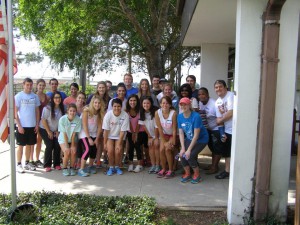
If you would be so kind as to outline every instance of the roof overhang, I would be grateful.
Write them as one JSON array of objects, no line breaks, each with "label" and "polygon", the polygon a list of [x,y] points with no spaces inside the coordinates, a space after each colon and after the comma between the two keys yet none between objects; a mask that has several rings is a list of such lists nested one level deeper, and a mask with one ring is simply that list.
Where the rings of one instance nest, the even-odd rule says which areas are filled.
[{"label": "roof overhang", "polygon": [[218,43],[235,44],[236,14],[237,0],[227,0],[224,5],[224,1],[216,0],[177,0],[177,14],[182,16],[182,26],[181,30],[182,40],[182,46],[199,46],[203,43]]}]

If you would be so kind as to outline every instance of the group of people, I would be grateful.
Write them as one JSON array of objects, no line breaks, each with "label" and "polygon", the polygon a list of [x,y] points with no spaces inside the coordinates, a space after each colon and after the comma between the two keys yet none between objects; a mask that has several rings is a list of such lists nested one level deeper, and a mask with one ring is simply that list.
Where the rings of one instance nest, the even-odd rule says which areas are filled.
[{"label": "group of people", "polygon": [[[147,79],[141,79],[138,89],[132,86],[133,78],[131,74],[124,74],[124,82],[118,84],[115,95],[111,98],[108,92],[111,86],[111,81],[102,81],[97,84],[96,92],[86,99],[86,95],[80,91],[77,83],[71,83],[70,88],[70,96],[67,97],[65,93],[57,90],[58,80],[54,78],[49,81],[51,90],[45,94],[46,83],[42,78],[36,81],[36,93],[33,92],[33,82],[30,78],[26,78],[23,83],[23,90],[15,95],[15,120],[17,125],[16,138],[18,146],[17,155],[17,172],[23,173],[27,170],[34,170],[38,167],[43,167],[47,173],[53,169],[62,170],[63,176],[73,176],[77,174],[84,177],[97,173],[97,168],[101,168],[104,161],[107,165],[106,175],[123,174],[123,156],[128,158],[128,171],[138,173],[149,163],[148,174],[156,174],[158,178],[174,178],[179,158],[185,171],[180,182],[200,183],[201,177],[198,162],[198,154],[204,149],[207,144],[212,152],[212,164],[207,169],[207,174],[216,174],[219,170],[218,165],[221,157],[225,157],[225,170],[216,176],[217,179],[229,178],[233,103],[233,94],[227,90],[226,82],[218,79],[213,86],[219,97],[216,101],[210,97],[207,89],[203,87],[199,89],[195,89],[196,77],[190,74],[186,79],[187,82],[180,87],[178,94],[173,90],[173,86],[163,78],[154,75],[152,82],[152,87]],[[45,145],[44,162],[40,161],[41,144],[43,139]],[[26,146],[25,153],[25,164],[23,168],[22,159],[24,146]],[[134,155],[136,154],[137,162],[134,166]]]}]

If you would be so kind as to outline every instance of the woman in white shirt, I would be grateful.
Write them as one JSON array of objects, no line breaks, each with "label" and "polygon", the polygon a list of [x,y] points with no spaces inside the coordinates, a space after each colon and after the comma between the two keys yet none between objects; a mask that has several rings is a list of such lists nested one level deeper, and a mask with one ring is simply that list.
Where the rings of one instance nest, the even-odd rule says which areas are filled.
[{"label": "woman in white shirt", "polygon": [[121,176],[123,173],[119,166],[121,165],[121,158],[123,147],[123,142],[126,136],[126,132],[130,129],[129,122],[129,117],[126,112],[122,110],[122,100],[117,98],[112,100],[111,105],[112,103],[112,110],[107,112],[103,120],[103,125],[102,127],[104,131],[104,149],[108,151],[109,165],[109,170],[107,171],[107,175],[110,176],[116,173]]}]

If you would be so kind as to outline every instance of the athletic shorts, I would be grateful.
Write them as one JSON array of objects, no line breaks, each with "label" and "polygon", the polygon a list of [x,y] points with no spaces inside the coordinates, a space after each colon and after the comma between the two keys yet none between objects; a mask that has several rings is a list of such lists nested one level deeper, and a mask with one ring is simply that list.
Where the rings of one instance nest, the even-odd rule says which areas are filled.
[{"label": "athletic shorts", "polygon": [[208,130],[209,138],[208,146],[212,153],[216,155],[222,155],[224,148],[226,148],[225,144],[221,141],[220,134],[219,130]]},{"label": "athletic shorts", "polygon": [[20,134],[17,129],[16,133],[16,137],[17,145],[23,146],[30,145],[35,145],[37,142],[37,135],[34,131],[35,127],[31,127],[29,128],[24,128],[24,134]]}]

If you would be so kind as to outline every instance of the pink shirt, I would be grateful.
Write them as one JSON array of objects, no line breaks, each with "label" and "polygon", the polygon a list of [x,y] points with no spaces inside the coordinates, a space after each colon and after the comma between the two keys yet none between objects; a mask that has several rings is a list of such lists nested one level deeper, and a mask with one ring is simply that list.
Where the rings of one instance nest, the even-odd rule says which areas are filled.
[{"label": "pink shirt", "polygon": [[[129,118],[131,126],[134,132],[136,128],[136,127],[138,124],[138,122],[140,118],[140,114],[138,114],[134,117],[133,117],[128,113]],[[144,131],[144,127],[142,125],[141,127],[140,125],[139,130],[138,132],[142,132]],[[130,130],[128,131],[132,133],[132,131]]]}]

